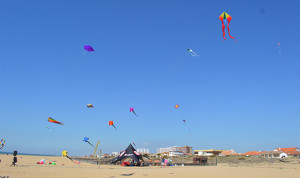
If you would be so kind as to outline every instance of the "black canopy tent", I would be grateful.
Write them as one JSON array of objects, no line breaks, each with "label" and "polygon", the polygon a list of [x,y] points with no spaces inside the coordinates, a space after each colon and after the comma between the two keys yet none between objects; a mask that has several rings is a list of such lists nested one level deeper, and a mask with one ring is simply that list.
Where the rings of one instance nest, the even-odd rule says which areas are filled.
[{"label": "black canopy tent", "polygon": [[140,160],[144,162],[144,161],[141,154],[135,150],[131,144],[130,144],[125,151],[123,151],[120,155],[116,157],[111,160],[112,163],[115,163],[119,161],[123,160],[127,158],[131,158],[133,160],[138,163],[140,163]]}]

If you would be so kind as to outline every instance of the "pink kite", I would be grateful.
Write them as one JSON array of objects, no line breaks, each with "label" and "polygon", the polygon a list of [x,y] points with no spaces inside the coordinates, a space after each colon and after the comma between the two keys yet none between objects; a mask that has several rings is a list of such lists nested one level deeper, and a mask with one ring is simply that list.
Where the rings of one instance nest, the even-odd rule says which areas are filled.
[{"label": "pink kite", "polygon": [[130,107],[130,112],[133,112],[137,117],[137,114],[135,112],[133,107]]}]

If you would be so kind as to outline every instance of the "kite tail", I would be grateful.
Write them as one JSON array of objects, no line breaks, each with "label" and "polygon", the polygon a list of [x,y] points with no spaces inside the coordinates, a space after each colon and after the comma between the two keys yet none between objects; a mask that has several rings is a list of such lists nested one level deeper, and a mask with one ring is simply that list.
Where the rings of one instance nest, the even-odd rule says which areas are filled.
[{"label": "kite tail", "polygon": [[66,157],[76,164],[69,156],[66,156]]},{"label": "kite tail", "polygon": [[222,21],[222,27],[223,37],[226,41],[225,34],[225,26],[223,20]]},{"label": "kite tail", "polygon": [[230,38],[235,39],[235,43],[236,42],[236,38],[231,36],[230,34],[229,23],[227,27],[228,31],[228,36],[229,34]]},{"label": "kite tail", "polygon": [[135,112],[134,110],[133,113],[137,116],[138,116]]},{"label": "kite tail", "polygon": [[95,148],[89,141],[87,141],[89,144]]},{"label": "kite tail", "polygon": [[113,126],[117,131],[117,129],[113,124]]}]

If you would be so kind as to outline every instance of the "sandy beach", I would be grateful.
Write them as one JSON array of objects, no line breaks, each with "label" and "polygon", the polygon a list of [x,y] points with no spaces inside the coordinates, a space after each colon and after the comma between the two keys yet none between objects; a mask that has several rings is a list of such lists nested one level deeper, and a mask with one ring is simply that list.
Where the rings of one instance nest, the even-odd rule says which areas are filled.
[{"label": "sandy beach", "polygon": [[[293,163],[253,164],[243,164],[239,165],[221,164],[217,166],[183,166],[160,168],[159,166],[141,167],[128,167],[105,165],[100,166],[86,163],[75,164],[65,157],[43,156],[27,156],[18,155],[18,167],[10,167],[13,156],[11,155],[0,155],[1,162],[0,165],[0,176],[8,176],[12,178],[17,177],[105,177],[109,178],[126,177],[171,177],[178,178],[187,177],[191,178],[206,177],[240,178],[241,177],[249,178],[258,177],[266,178],[283,177],[287,178],[288,177],[295,178],[300,176],[300,164]],[[39,165],[35,163],[45,158],[46,162],[46,165]],[[49,165],[49,161],[56,161],[57,165]]]}]

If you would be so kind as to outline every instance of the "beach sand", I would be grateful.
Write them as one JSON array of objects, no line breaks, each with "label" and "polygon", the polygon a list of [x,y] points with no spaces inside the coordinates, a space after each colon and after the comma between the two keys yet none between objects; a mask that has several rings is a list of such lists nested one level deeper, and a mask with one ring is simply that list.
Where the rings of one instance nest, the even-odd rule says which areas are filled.
[{"label": "beach sand", "polygon": [[[67,158],[63,157],[18,155],[18,167],[10,167],[13,156],[11,155],[0,155],[1,162],[0,163],[0,176],[8,176],[11,178],[20,177],[24,178],[29,177],[83,177],[92,177],[114,178],[123,177],[136,177],[144,178],[142,177],[157,178],[161,177],[188,178],[197,178],[202,177],[213,178],[218,177],[227,178],[272,178],[278,177],[291,178],[300,178],[300,164],[295,163],[253,164],[243,164],[239,165],[221,164],[217,166],[176,166],[161,168],[159,166],[141,167],[128,167],[105,165],[99,165],[101,166],[85,163],[75,164]],[[47,165],[39,165],[35,163],[45,158]],[[57,165],[48,165],[49,161],[56,161]],[[130,174],[128,175],[121,175],[123,174]]]}]

